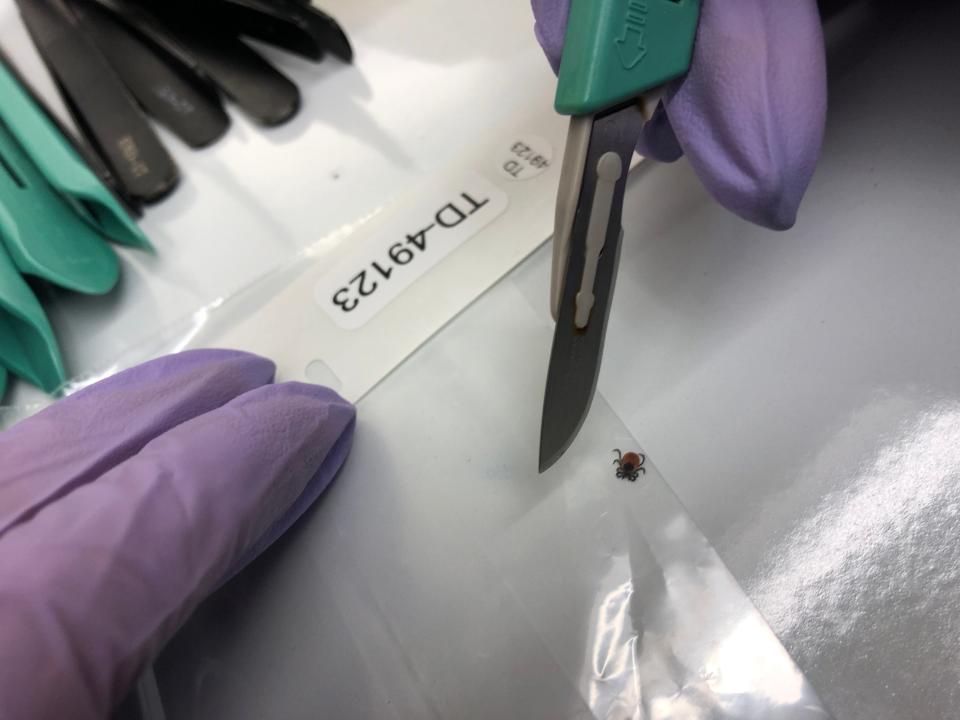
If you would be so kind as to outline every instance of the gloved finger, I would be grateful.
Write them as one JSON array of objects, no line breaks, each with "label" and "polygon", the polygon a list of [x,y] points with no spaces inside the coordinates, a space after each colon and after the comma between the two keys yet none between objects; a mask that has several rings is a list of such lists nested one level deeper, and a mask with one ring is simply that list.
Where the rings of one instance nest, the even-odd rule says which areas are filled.
[{"label": "gloved finger", "polygon": [[183,423],[148,443],[138,454],[11,529],[0,544],[0,705],[11,717],[96,719],[105,718],[137,673],[217,582],[309,487],[323,487],[336,472],[351,440],[355,409],[329,389],[292,383],[258,388],[206,414]]},{"label": "gloved finger", "polygon": [[[355,420],[355,410],[352,405],[347,405],[350,411],[349,420],[326,454],[317,470],[290,506],[262,533],[256,536],[257,538],[231,566],[218,582],[218,587],[232,578],[280,538],[317,500],[330,483],[347,458],[352,445]],[[324,388],[316,388],[329,392],[333,402],[344,402],[331,390]],[[341,413],[339,421],[344,422],[347,416],[338,405],[337,411]]]},{"label": "gloved finger", "polygon": [[570,0],[531,0],[535,19],[535,34],[548,59],[555,73],[559,72],[559,68],[562,55],[569,9]]},{"label": "gloved finger", "polygon": [[147,442],[185,421],[209,411],[250,390],[272,382],[275,370],[273,362],[250,354],[225,350],[199,350],[163,357],[112,376],[58,402],[0,435],[0,538],[15,525],[70,491],[92,480],[139,451]]},{"label": "gloved finger", "polygon": [[820,153],[826,116],[826,70],[822,28],[815,0],[704,0],[691,71],[667,93],[666,110],[672,129],[700,180],[721,204],[749,221],[779,230],[792,226]]},{"label": "gloved finger", "polygon": [[657,106],[650,120],[645,124],[637,146],[638,152],[642,155],[663,162],[673,162],[679,159],[683,154],[683,150],[673,130],[664,106],[661,101]]}]

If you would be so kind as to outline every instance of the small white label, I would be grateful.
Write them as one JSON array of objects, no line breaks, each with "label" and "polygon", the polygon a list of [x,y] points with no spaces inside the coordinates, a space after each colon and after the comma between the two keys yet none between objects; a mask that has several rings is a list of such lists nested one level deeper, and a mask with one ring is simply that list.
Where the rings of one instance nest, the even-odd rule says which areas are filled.
[{"label": "small white label", "polygon": [[359,329],[402,292],[452,251],[464,243],[506,210],[509,200],[504,192],[477,174],[469,173],[457,180],[427,194],[408,210],[400,213],[390,221],[390,227],[379,232],[361,245],[348,257],[320,279],[315,290],[315,298],[337,325],[348,330]]},{"label": "small white label", "polygon": [[498,157],[498,168],[501,174],[512,180],[526,180],[536,177],[544,172],[551,165],[553,154],[552,146],[549,141],[541,137],[533,135],[523,135],[511,142],[502,156]]}]

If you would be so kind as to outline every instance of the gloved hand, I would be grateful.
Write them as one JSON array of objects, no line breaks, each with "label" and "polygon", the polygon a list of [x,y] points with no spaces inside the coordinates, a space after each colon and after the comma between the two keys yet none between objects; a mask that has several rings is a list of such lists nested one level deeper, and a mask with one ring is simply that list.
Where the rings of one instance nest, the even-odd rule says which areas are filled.
[{"label": "gloved hand", "polygon": [[205,596],[268,546],[319,496],[342,465],[352,443],[355,409],[329,389],[297,383],[272,384],[274,368],[270,361],[239,352],[206,350],[183,353],[153,361],[93,385],[0,434],[0,716],[5,720],[105,719],[144,666]]},{"label": "gloved hand", "polygon": [[[638,148],[641,154],[663,161],[674,161],[684,154],[709,192],[724,206],[749,221],[778,230],[793,226],[800,202],[812,176],[820,152],[826,113],[826,73],[822,29],[815,0],[704,0],[690,73],[668,85],[663,101],[642,134]],[[532,0],[538,38],[556,72],[560,63],[570,0]]]}]

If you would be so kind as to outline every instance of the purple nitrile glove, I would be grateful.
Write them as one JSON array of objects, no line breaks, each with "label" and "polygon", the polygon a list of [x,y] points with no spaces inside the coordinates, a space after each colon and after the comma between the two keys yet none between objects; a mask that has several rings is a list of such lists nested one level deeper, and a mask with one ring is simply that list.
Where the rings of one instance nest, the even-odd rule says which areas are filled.
[{"label": "purple nitrile glove", "polygon": [[61,401],[0,435],[0,719],[105,719],[144,666],[205,596],[288,528],[328,485],[350,451],[356,410],[330,389],[298,383],[273,384],[273,363],[241,352],[205,350],[165,357],[111,377]]},{"label": "purple nitrile glove", "polygon": [[[664,100],[642,134],[638,148],[642,154],[663,161],[673,161],[685,153],[702,183],[721,204],[747,220],[776,230],[793,226],[800,202],[812,176],[821,148],[826,112],[826,71],[822,30],[815,0],[704,0],[689,74],[668,84]],[[536,34],[555,71],[559,68],[570,0],[531,0],[536,20]]]}]

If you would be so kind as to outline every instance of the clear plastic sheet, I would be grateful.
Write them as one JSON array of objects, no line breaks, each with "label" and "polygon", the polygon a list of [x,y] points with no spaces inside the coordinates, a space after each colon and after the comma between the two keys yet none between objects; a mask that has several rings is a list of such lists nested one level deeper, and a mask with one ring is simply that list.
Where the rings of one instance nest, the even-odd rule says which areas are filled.
[{"label": "clear plastic sheet", "polygon": [[577,441],[557,466],[544,476],[536,472],[536,441],[551,329],[510,279],[493,288],[361,401],[355,449],[338,480],[292,533],[198,610],[156,663],[156,677],[169,718],[349,717],[382,718],[754,718],[801,719],[829,717],[815,694],[661,478],[651,457],[636,484],[614,477],[613,448],[641,449],[600,397]]},{"label": "clear plastic sheet", "polygon": [[830,107],[825,146],[796,227],[782,235],[752,227],[719,207],[687,164],[659,165],[631,180],[619,280],[599,386],[618,415],[651,453],[679,498],[830,709],[843,720],[942,720],[960,718],[960,366],[960,241],[960,144],[956,127],[960,111],[960,3],[903,4],[866,1],[853,3],[827,24]]},{"label": "clear plastic sheet", "polygon": [[276,361],[278,379],[318,382],[334,388],[350,401],[357,401],[438,330],[543,243],[550,233],[567,122],[543,104],[533,111],[521,113],[492,130],[434,174],[419,180],[392,202],[321,239],[280,267],[228,297],[219,299],[114,356],[107,366],[75,379],[67,386],[67,393],[154,357],[196,347],[229,347],[259,354]]},{"label": "clear plastic sheet", "polygon": [[[84,297],[53,290],[43,298],[72,379],[81,380],[103,375],[139,357],[145,347],[161,348],[179,327],[189,332],[210,310],[329,238],[346,239],[352,230],[394,206],[427,178],[437,178],[464,153],[480,149],[490,132],[523,113],[550,118],[555,80],[533,35],[530,6],[510,0],[492,0],[482,4],[441,0],[328,0],[322,6],[342,23],[355,46],[356,62],[349,66],[328,58],[320,66],[261,44],[256,46],[300,86],[303,101],[301,113],[281,127],[262,129],[231,108],[232,127],[221,142],[198,153],[159,129],[183,173],[182,185],[164,203],[148,208],[140,225],[158,249],[155,255],[120,249],[122,277],[118,290],[105,297]],[[21,23],[14,0],[0,0],[0,44],[47,100],[62,111],[55,88]],[[27,383],[14,382],[0,402],[0,427],[40,408],[50,400]],[[520,138],[501,138],[505,144]]]}]

